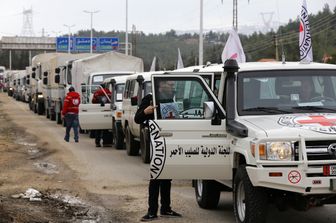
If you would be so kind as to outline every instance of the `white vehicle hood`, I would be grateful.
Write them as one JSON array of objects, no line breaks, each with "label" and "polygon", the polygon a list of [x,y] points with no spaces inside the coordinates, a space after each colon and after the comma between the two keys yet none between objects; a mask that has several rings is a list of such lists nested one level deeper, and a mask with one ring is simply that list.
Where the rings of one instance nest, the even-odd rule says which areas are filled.
[{"label": "white vehicle hood", "polygon": [[329,136],[333,135],[336,136],[336,113],[302,113],[300,114],[284,114],[280,115],[258,116],[248,116],[240,117],[239,121],[246,125],[249,130],[249,135],[254,136],[260,135],[261,134],[253,131],[263,130],[267,137],[274,138],[287,136],[296,137],[302,136],[305,137],[318,137]]}]

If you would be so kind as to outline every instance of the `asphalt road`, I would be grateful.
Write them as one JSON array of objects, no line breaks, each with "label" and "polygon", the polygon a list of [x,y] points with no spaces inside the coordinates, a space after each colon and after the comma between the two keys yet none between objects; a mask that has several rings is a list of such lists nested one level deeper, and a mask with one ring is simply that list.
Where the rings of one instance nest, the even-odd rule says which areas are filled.
[{"label": "asphalt road", "polygon": [[[42,140],[50,144],[57,143],[59,151],[64,151],[63,160],[69,167],[77,173],[79,180],[83,182],[88,191],[98,194],[104,195],[107,199],[101,199],[104,206],[117,211],[122,215],[129,215],[132,222],[138,222],[141,216],[144,215],[147,209],[147,191],[149,171],[149,166],[142,163],[140,157],[131,157],[127,155],[125,150],[117,150],[113,147],[96,148],[93,140],[84,134],[80,135],[79,143],[75,143],[72,137],[68,144],[63,140],[65,129],[56,123],[45,118],[45,116],[39,116],[30,111],[27,104],[13,100],[3,93],[0,96],[0,101],[5,104],[5,111],[16,124],[26,129],[26,131],[38,137]],[[233,213],[232,198],[232,193],[222,193],[218,209],[214,210],[206,210],[199,208],[195,199],[194,190],[191,186],[191,181],[178,180],[173,182],[172,187],[172,208],[183,214],[183,218],[179,219],[160,219],[159,222],[219,222],[223,223],[235,222]],[[280,212],[271,206],[267,207],[269,211],[267,221],[274,223],[278,222],[295,223],[301,222],[310,223],[329,223],[336,222],[336,214],[334,205],[328,205],[321,207],[312,209],[307,212],[300,212],[293,210],[284,212]]]}]

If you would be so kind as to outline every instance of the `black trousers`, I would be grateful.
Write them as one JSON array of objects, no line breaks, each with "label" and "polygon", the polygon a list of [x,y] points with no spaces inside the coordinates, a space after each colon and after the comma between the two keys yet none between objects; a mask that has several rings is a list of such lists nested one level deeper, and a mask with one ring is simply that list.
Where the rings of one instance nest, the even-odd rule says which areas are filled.
[{"label": "black trousers", "polygon": [[170,198],[171,184],[171,180],[167,180],[158,179],[154,180],[150,180],[149,185],[149,191],[148,204],[149,206],[148,213],[152,215],[156,215],[158,210],[158,200],[159,194],[160,192],[161,202],[161,212],[171,211],[170,203],[171,199]]}]

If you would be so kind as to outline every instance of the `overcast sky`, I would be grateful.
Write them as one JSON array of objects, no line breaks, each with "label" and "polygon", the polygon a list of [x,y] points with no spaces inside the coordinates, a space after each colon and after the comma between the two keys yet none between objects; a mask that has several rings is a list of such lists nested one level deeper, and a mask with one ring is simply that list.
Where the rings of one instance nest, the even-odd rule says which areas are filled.
[{"label": "overcast sky", "polygon": [[[72,29],[73,32],[83,29],[90,29],[90,15],[83,12],[83,10],[99,10],[101,11],[93,16],[93,25],[95,30],[103,31],[118,30],[125,30],[125,22],[126,0],[35,0],[1,0],[0,15],[0,35],[5,36],[20,35],[23,24],[23,17],[22,13],[23,9],[33,8],[34,13],[33,18],[33,26],[36,36],[42,36],[42,27],[51,36],[59,35],[59,33],[68,33],[67,28],[62,24],[75,25]],[[147,33],[156,33],[165,32],[171,29],[178,30],[199,30],[199,22],[200,0],[128,0],[129,10],[129,31],[134,23],[137,29]],[[302,0],[249,0],[238,0],[238,5],[239,11],[238,16],[239,26],[250,25],[260,26],[263,24],[261,13],[274,12],[272,24],[285,23],[290,19],[295,19],[299,14]],[[204,0],[204,29],[224,29],[232,26],[232,0],[223,0],[223,4],[218,0]],[[315,13],[323,8],[324,4],[328,3],[332,10],[336,5],[336,0],[306,0],[309,13]]]}]

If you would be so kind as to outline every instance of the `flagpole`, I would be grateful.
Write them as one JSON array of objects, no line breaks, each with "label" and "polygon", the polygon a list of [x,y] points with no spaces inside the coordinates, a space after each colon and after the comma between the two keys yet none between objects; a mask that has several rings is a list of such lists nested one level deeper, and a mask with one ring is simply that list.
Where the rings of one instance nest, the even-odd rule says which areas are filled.
[{"label": "flagpole", "polygon": [[199,42],[199,65],[203,65],[203,0],[200,0],[200,25]]}]

